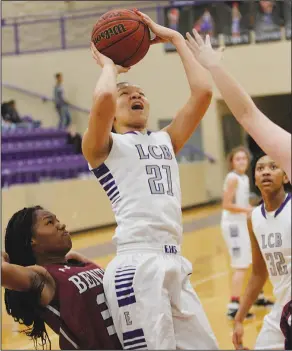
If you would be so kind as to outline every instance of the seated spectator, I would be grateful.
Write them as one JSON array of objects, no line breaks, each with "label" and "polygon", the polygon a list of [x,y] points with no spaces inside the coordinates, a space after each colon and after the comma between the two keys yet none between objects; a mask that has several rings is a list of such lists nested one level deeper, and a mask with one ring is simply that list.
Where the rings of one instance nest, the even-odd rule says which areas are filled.
[{"label": "seated spectator", "polygon": [[[15,100],[11,100],[8,102],[4,102],[1,106],[2,126],[4,126],[4,129],[11,129],[15,127],[20,128],[36,128],[40,127],[41,123],[40,121],[35,121],[33,120],[29,117],[21,118],[16,108],[16,105]],[[7,123],[3,123],[4,120]]]},{"label": "seated spectator", "polygon": [[75,153],[78,154],[82,154],[82,148],[81,146],[82,142],[82,138],[80,134],[76,132],[76,128],[75,125],[70,125],[72,126],[67,129],[67,143],[73,145]]}]

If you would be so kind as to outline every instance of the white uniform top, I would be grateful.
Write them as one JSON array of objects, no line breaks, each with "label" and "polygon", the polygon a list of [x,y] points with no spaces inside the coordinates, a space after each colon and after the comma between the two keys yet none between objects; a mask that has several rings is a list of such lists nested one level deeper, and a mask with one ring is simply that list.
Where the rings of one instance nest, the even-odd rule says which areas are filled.
[{"label": "white uniform top", "polygon": [[[234,199],[234,204],[238,206],[247,208],[249,205],[249,201],[250,187],[249,180],[248,176],[244,174],[240,175],[233,171],[229,173],[228,173],[225,179],[223,189],[225,192],[227,185],[227,183],[230,179],[235,178],[237,179],[237,186]],[[223,210],[222,217],[222,221],[234,222],[241,221],[246,221],[247,217],[248,216],[244,213],[234,213],[227,210]]]},{"label": "white uniform top", "polygon": [[159,132],[148,132],[144,134],[140,132],[130,132],[123,135],[112,133],[113,143],[109,156],[103,164],[97,168],[92,170],[110,199],[118,227],[112,240],[118,245],[141,243],[150,244],[172,244],[177,245],[181,244],[182,231],[181,196],[179,170],[170,137],[167,132],[161,131]]},{"label": "white uniform top", "polygon": [[268,269],[270,279],[274,289],[274,294],[278,304],[284,305],[291,300],[291,194],[288,194],[282,205],[275,211],[271,212],[267,212],[263,204],[255,208],[252,213],[252,227]]}]

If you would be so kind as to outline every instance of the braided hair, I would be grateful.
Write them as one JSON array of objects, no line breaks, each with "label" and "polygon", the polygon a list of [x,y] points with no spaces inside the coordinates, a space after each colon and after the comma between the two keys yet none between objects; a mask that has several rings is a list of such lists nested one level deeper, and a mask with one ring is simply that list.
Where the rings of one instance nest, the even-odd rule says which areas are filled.
[{"label": "braided hair", "polygon": [[[44,280],[35,279],[32,283],[31,291],[22,292],[5,289],[5,303],[7,313],[12,316],[15,321],[28,327],[28,328],[22,332],[33,340],[36,350],[39,342],[43,349],[49,342],[49,348],[51,348],[51,344],[47,333],[42,315],[44,308],[40,306],[40,299],[42,291],[44,287]],[[36,205],[35,207],[25,208],[15,213],[10,219],[6,229],[5,240],[5,250],[9,257],[10,263],[26,267],[36,264],[36,260],[32,249],[31,242],[33,235],[33,229],[36,219],[36,211],[44,208]]]}]

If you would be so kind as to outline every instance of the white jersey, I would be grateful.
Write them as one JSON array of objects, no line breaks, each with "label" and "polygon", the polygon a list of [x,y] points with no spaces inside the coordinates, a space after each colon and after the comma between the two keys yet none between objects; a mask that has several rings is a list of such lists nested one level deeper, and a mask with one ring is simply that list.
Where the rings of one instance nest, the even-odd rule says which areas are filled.
[{"label": "white jersey", "polygon": [[148,132],[144,134],[140,132],[130,132],[123,135],[112,133],[113,143],[109,156],[103,164],[97,168],[92,170],[110,199],[117,223],[117,228],[113,240],[118,245],[141,243],[150,244],[180,244],[182,235],[181,192],[180,187],[179,170],[170,137],[167,132],[162,131],[158,132]]},{"label": "white jersey", "polygon": [[263,204],[255,208],[252,214],[252,227],[268,269],[270,279],[274,289],[274,294],[279,305],[284,305],[291,300],[291,194],[288,194],[282,205],[275,211],[271,212],[267,212]]},{"label": "white jersey", "polygon": [[[235,178],[237,179],[237,186],[234,199],[234,204],[241,207],[248,208],[249,206],[250,185],[248,176],[244,174],[240,175],[233,171],[229,173],[228,173],[225,179],[223,188],[224,192],[226,189],[227,183],[230,179]],[[234,213],[227,210],[223,210],[222,217],[222,221],[234,222],[241,221],[246,221],[247,217],[248,216],[244,213]]]}]

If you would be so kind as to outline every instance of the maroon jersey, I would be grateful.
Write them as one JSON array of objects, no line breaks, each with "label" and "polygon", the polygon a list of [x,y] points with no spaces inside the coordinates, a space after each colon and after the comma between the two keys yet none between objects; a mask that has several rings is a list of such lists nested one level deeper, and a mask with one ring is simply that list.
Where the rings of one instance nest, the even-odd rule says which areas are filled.
[{"label": "maroon jersey", "polygon": [[122,349],[113,325],[113,321],[110,315],[106,302],[102,283],[104,271],[96,265],[91,263],[74,265],[69,263],[67,264],[52,264],[45,267],[54,279],[56,283],[56,291],[55,296],[50,304],[46,307],[44,317],[45,321],[53,331],[59,335],[59,344],[60,348],[66,350],[79,349],[88,350],[92,349],[99,350]]},{"label": "maroon jersey", "polygon": [[292,350],[292,304],[292,300],[286,304],[283,309],[281,319],[280,325],[283,335],[284,333],[285,339],[285,350]]}]

